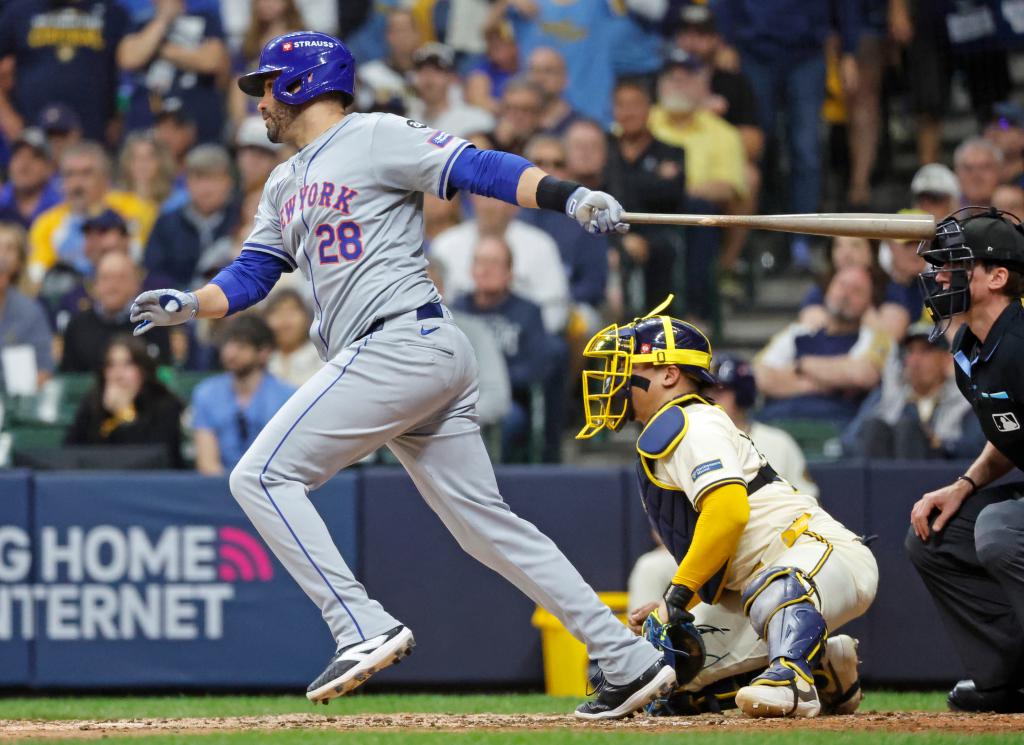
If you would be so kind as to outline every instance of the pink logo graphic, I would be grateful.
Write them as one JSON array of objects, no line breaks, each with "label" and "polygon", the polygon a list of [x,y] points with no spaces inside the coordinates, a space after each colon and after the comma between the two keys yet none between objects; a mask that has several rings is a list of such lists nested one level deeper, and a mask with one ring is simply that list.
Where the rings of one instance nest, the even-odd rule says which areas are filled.
[{"label": "pink logo graphic", "polygon": [[219,549],[219,576],[221,581],[229,582],[244,581],[270,581],[273,576],[273,569],[265,548],[256,538],[239,528],[224,526],[219,529],[220,544]]},{"label": "pink logo graphic", "polygon": [[292,50],[293,46],[292,42],[287,42],[282,45],[282,51],[287,52],[293,51]]}]

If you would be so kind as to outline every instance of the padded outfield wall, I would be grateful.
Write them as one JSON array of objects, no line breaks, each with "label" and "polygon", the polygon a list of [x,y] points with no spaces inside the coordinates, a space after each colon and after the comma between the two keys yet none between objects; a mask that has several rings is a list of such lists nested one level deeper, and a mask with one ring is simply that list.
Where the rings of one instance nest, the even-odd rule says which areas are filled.
[{"label": "padded outfield wall", "polygon": [[[228,493],[226,480],[174,473],[40,473],[0,472],[0,688],[277,689],[305,686],[333,652],[333,643],[317,611],[268,550]],[[543,687],[539,632],[529,624],[534,606],[510,584],[463,553],[400,469],[372,468],[344,472],[312,495],[344,556],[371,593],[416,632],[418,647],[408,661],[374,678],[374,685],[505,687]],[[857,533],[878,536],[870,543],[880,565],[880,594],[869,615],[848,627],[861,641],[862,673],[869,682],[944,685],[957,679],[963,671],[936,617],[933,606],[902,549],[910,507],[921,494],[954,478],[962,464],[856,462],[812,467],[825,507]],[[510,506],[553,538],[596,590],[623,590],[633,560],[653,545],[629,468],[508,467],[498,469],[499,483]]]}]

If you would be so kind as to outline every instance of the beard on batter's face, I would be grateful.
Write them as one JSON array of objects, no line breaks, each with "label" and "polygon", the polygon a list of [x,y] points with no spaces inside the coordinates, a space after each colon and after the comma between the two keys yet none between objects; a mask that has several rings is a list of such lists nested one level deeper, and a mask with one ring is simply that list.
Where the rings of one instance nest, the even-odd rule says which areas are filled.
[{"label": "beard on batter's face", "polygon": [[284,104],[274,99],[266,108],[263,113],[264,121],[267,128],[268,139],[273,143],[277,144],[285,142],[288,130],[301,111],[301,107]]}]

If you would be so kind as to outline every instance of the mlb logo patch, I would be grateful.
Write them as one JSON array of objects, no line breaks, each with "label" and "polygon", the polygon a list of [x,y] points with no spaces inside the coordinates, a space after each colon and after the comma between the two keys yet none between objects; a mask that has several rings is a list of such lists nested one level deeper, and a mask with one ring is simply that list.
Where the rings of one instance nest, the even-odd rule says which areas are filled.
[{"label": "mlb logo patch", "polygon": [[1007,412],[1003,413],[995,413],[992,415],[997,430],[1001,432],[1012,432],[1020,429],[1020,425],[1018,420],[1013,412]]},{"label": "mlb logo patch", "polygon": [[645,342],[641,344],[640,353],[642,354],[646,354],[650,352],[652,347],[650,343]]},{"label": "mlb logo patch", "polygon": [[284,43],[281,48],[283,52],[288,52],[292,51],[293,47],[293,43],[289,41],[289,42]]},{"label": "mlb logo patch", "polygon": [[444,147],[453,139],[453,135],[443,131],[438,131],[429,139],[430,143],[440,148]]}]

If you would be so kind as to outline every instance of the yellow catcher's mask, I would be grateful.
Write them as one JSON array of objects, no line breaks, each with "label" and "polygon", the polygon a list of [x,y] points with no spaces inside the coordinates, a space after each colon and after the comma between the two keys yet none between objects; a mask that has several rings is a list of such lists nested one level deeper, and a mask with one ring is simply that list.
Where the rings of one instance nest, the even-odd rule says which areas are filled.
[{"label": "yellow catcher's mask", "polygon": [[586,361],[594,360],[593,368],[583,371],[582,378],[585,424],[575,438],[589,439],[605,428],[616,432],[630,416],[630,387],[633,381],[632,368],[634,364],[678,365],[683,373],[699,381],[714,384],[716,380],[710,371],[712,350],[708,338],[693,325],[660,313],[673,299],[672,295],[646,316],[624,325],[612,324],[597,332],[589,341],[582,352]]}]

